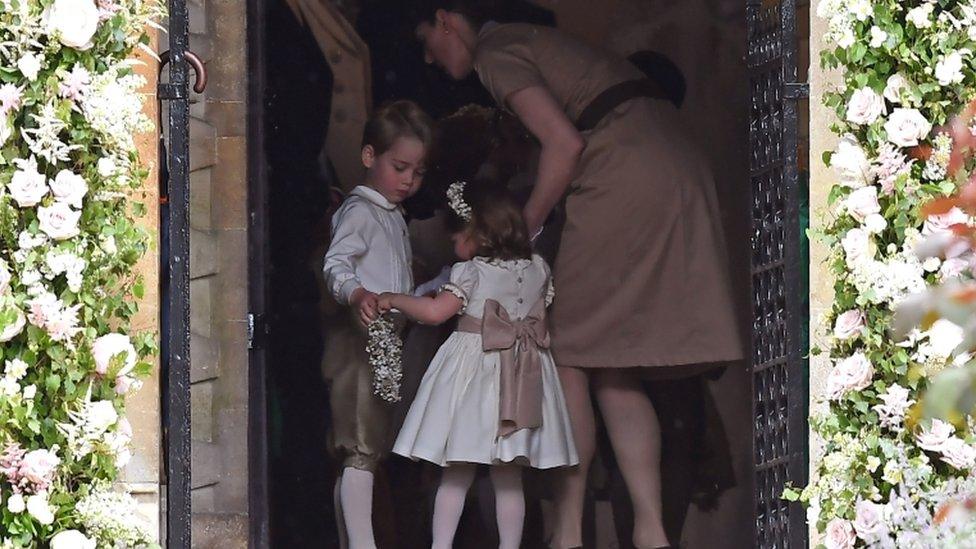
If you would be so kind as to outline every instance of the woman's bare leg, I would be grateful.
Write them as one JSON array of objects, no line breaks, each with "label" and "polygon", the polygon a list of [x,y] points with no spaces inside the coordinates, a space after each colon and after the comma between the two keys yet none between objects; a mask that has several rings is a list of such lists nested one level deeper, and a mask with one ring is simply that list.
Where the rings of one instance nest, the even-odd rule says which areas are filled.
[{"label": "woman's bare leg", "polygon": [[626,369],[606,368],[592,373],[597,401],[619,466],[627,486],[634,510],[634,522],[633,543],[637,549],[646,549],[668,545],[662,517],[660,458],[661,452],[661,430],[654,408],[634,372],[630,372]]},{"label": "woman's bare leg", "polygon": [[556,517],[551,544],[554,549],[565,549],[582,545],[582,522],[587,483],[587,474],[595,453],[595,420],[590,398],[588,373],[582,369],[561,366],[558,370],[569,414],[580,461],[580,465],[560,471],[557,487],[555,504],[556,508]]}]

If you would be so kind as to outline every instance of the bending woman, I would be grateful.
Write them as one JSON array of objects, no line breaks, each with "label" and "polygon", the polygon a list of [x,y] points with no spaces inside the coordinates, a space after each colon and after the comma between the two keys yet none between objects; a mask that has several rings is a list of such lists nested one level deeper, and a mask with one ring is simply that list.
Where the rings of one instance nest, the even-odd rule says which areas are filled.
[{"label": "bending woman", "polygon": [[455,79],[464,79],[473,69],[499,105],[513,111],[542,146],[535,186],[523,212],[531,234],[537,234],[551,210],[565,195],[566,219],[554,268],[556,296],[551,315],[552,348],[566,396],[581,462],[563,477],[557,496],[557,518],[552,545],[559,548],[580,546],[582,514],[587,472],[595,451],[595,421],[589,393],[593,390],[634,508],[633,544],[641,549],[668,545],[662,521],[660,470],[660,428],[654,409],[639,381],[649,376],[678,377],[700,373],[709,364],[743,358],[737,331],[713,181],[708,162],[681,130],[676,111],[664,92],[628,62],[592,48],[558,30],[526,24],[500,24],[490,21],[482,2],[475,0],[428,0],[416,13],[416,35],[423,45],[425,58]]}]

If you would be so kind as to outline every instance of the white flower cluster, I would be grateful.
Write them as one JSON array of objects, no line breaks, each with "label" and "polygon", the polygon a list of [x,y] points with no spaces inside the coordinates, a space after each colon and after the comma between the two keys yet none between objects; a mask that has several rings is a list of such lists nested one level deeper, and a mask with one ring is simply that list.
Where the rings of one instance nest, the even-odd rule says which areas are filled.
[{"label": "white flower cluster", "polygon": [[842,242],[849,270],[848,280],[857,291],[859,296],[865,303],[895,305],[909,296],[925,289],[925,271],[922,263],[912,251],[904,250],[884,260],[874,260],[874,245],[867,231],[860,229],[851,229]]},{"label": "white flower cluster", "polygon": [[152,537],[147,520],[137,511],[137,501],[128,494],[114,491],[108,485],[100,485],[95,487],[91,494],[79,501],[75,509],[85,529],[92,537],[110,547],[137,547],[152,543]]},{"label": "white flower cluster", "polygon": [[70,344],[72,338],[82,330],[78,325],[78,312],[81,305],[66,306],[63,301],[53,294],[46,291],[28,301],[28,318],[31,324],[46,331],[52,340]]},{"label": "white flower cluster", "polygon": [[824,37],[825,43],[831,43],[845,49],[853,45],[856,39],[854,28],[855,22],[864,22],[871,18],[873,12],[871,0],[821,0],[817,6],[817,16],[828,21],[828,31]]},{"label": "white flower cluster", "polygon": [[110,148],[125,151],[134,149],[133,136],[151,128],[152,122],[143,114],[141,99],[137,91],[146,83],[144,78],[134,74],[120,75],[123,66],[117,66],[92,78],[86,94],[82,97],[80,102],[82,111],[94,130],[98,132]]},{"label": "white flower cluster", "polygon": [[402,350],[403,346],[395,321],[387,315],[382,315],[368,326],[368,340],[366,349],[369,359],[369,363],[373,370],[373,382],[374,394],[388,402],[397,402],[401,399],[400,390],[400,384],[402,377]]},{"label": "white flower cluster", "polygon": [[462,181],[458,181],[451,184],[446,192],[449,206],[460,218],[466,222],[471,221],[473,213],[469,204],[467,204],[463,197],[466,182]]},{"label": "white flower cluster", "polygon": [[946,178],[947,174],[947,169],[952,149],[952,139],[950,135],[946,133],[940,133],[933,139],[934,145],[931,156],[926,162],[922,175],[925,178],[931,181],[940,181]]},{"label": "white flower cluster", "polygon": [[118,468],[124,467],[131,457],[129,446],[132,435],[132,429],[127,419],[120,417],[111,401],[88,401],[84,402],[79,410],[68,412],[70,422],[59,423],[58,427],[68,440],[68,450],[77,462],[95,452],[104,453],[113,457]]}]

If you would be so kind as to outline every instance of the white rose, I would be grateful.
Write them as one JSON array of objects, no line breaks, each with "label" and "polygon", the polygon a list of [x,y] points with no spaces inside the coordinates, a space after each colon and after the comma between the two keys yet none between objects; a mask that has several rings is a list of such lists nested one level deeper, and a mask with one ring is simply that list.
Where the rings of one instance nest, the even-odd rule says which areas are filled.
[{"label": "white rose", "polygon": [[871,174],[871,165],[864,152],[852,135],[845,135],[839,142],[837,148],[831,156],[830,165],[839,176],[841,185],[854,189],[861,188],[870,182]]},{"label": "white rose", "polygon": [[848,264],[854,265],[871,258],[870,239],[868,232],[862,229],[850,229],[842,241],[842,245],[845,252]]},{"label": "white rose", "polygon": [[896,73],[888,78],[885,88],[883,92],[885,98],[889,101],[895,104],[899,104],[902,102],[901,97],[902,92],[909,88],[909,82],[902,74]]},{"label": "white rose", "polygon": [[16,357],[15,359],[6,361],[5,366],[5,375],[15,380],[19,380],[26,375],[28,368],[28,364],[24,361]]},{"label": "white rose", "polygon": [[20,58],[17,63],[18,70],[30,81],[35,81],[41,68],[42,58],[32,53],[27,53]]},{"label": "white rose", "polygon": [[22,460],[21,471],[24,477],[34,484],[46,484],[53,478],[56,468],[60,463],[60,459],[51,451],[44,449],[38,449],[27,453]]},{"label": "white rose", "polygon": [[883,520],[884,506],[870,501],[859,501],[856,505],[856,517],[853,524],[856,535],[867,543],[874,543],[887,534],[887,528]]},{"label": "white rose", "polygon": [[946,441],[942,446],[941,451],[942,455],[941,460],[946,463],[957,469],[971,469],[976,463],[976,449],[958,437],[953,436]]},{"label": "white rose", "polygon": [[895,108],[884,126],[889,141],[896,145],[903,147],[909,147],[918,145],[919,141],[927,137],[933,126],[917,109],[903,108]]},{"label": "white rose", "polygon": [[856,37],[852,29],[850,27],[843,29],[841,34],[836,41],[838,46],[843,49],[847,49],[851,47],[856,41]]},{"label": "white rose", "polygon": [[103,400],[91,403],[88,410],[88,426],[95,432],[102,433],[118,421],[118,414],[112,402]]},{"label": "white rose", "polygon": [[23,398],[26,400],[32,400],[36,396],[37,386],[32,384],[27,386],[23,388]]},{"label": "white rose", "polygon": [[868,87],[864,87],[854,92],[849,101],[846,113],[846,118],[849,122],[860,125],[867,125],[872,123],[885,113],[885,106],[884,99],[872,89]]},{"label": "white rose", "polygon": [[48,31],[57,33],[62,45],[81,50],[90,48],[99,23],[99,13],[94,0],[55,0],[46,15]]},{"label": "white rose", "polygon": [[21,513],[26,510],[26,502],[21,494],[13,494],[8,498],[7,505],[7,510],[13,514],[17,514]]},{"label": "white rose", "polygon": [[954,207],[942,214],[931,215],[927,217],[920,234],[927,236],[944,233],[950,233],[953,226],[960,225],[968,225],[971,219],[970,216],[958,207]]},{"label": "white rose", "polygon": [[856,539],[854,529],[849,521],[839,518],[834,518],[827,524],[824,542],[827,549],[853,549]]},{"label": "white rose", "polygon": [[846,340],[859,335],[865,324],[865,319],[863,313],[857,309],[847,311],[839,315],[836,320],[834,330],[834,335],[837,339]]},{"label": "white rose", "polygon": [[20,309],[15,306],[11,306],[7,308],[0,307],[0,312],[5,313],[12,311],[14,318],[13,322],[0,328],[0,343],[7,342],[11,340],[15,337],[20,334],[26,324],[26,316]]},{"label": "white rose", "polygon": [[923,261],[922,265],[923,269],[927,272],[934,272],[939,269],[941,264],[941,260],[937,257],[929,257]]},{"label": "white rose", "polygon": [[42,525],[49,525],[53,523],[55,519],[52,506],[48,503],[46,492],[29,496],[26,504],[28,513]]},{"label": "white rose", "polygon": [[928,331],[928,339],[932,349],[932,354],[943,359],[947,358],[952,355],[954,350],[962,343],[965,337],[964,330],[957,325],[945,319],[940,319],[935,321]]},{"label": "white rose", "polygon": [[83,177],[74,173],[69,170],[61,170],[50,184],[53,194],[58,200],[80,209],[82,206],[82,200],[88,191],[88,186]]},{"label": "white rose", "polygon": [[100,175],[105,178],[110,177],[116,173],[117,167],[115,161],[110,157],[101,157],[97,163],[97,170]]},{"label": "white rose", "polygon": [[946,86],[960,83],[964,80],[962,55],[958,52],[954,52],[940,59],[936,65],[935,72],[935,76],[941,86]]},{"label": "white rose", "polygon": [[19,168],[14,173],[8,187],[12,198],[17,202],[19,207],[23,208],[37,205],[43,197],[47,194],[48,190],[44,175],[38,172],[36,168],[36,163],[27,161],[20,164]]},{"label": "white rose", "polygon": [[845,207],[850,215],[860,222],[862,222],[869,216],[875,214],[879,214],[881,210],[878,200],[878,189],[874,186],[865,186],[850,193],[845,201]]},{"label": "white rose", "polygon": [[849,0],[847,8],[857,21],[866,21],[873,13],[872,4],[870,0]]},{"label": "white rose", "polygon": [[888,38],[888,34],[877,26],[873,26],[871,29],[870,47],[873,49],[878,49],[882,47]]},{"label": "white rose", "polygon": [[868,215],[864,221],[864,227],[870,234],[879,234],[885,230],[888,225],[886,219],[878,213],[874,214]]},{"label": "white rose", "polygon": [[910,10],[905,18],[919,29],[929,28],[932,24],[930,17],[933,12],[934,6],[930,3],[926,2]]},{"label": "white rose", "polygon": [[136,352],[128,336],[117,333],[110,333],[97,338],[93,344],[92,352],[96,365],[96,372],[102,376],[108,373],[112,358],[122,353],[126,353],[123,366],[117,375],[124,375],[130,372],[134,368],[137,357]]},{"label": "white rose", "polygon": [[39,229],[53,239],[62,240],[72,238],[80,233],[80,229],[78,225],[81,215],[81,211],[72,209],[67,203],[57,202],[51,206],[38,208]]},{"label": "white rose", "polygon": [[870,385],[874,374],[873,365],[863,353],[859,352],[838,362],[828,375],[827,386],[828,399],[838,400],[851,391],[864,389]]},{"label": "white rose", "polygon": [[50,541],[50,549],[96,549],[97,545],[96,541],[88,538],[83,534],[76,530],[67,530],[57,533]]},{"label": "white rose", "polygon": [[936,452],[941,452],[945,444],[954,434],[954,428],[951,424],[939,419],[933,419],[930,426],[924,428],[916,435],[916,439],[918,446],[925,450]]}]

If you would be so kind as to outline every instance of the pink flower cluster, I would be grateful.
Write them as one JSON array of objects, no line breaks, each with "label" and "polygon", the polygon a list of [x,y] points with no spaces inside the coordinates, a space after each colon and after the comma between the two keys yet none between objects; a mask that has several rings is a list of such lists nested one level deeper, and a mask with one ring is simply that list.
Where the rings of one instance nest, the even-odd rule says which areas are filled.
[{"label": "pink flower cluster", "polygon": [[0,474],[10,483],[15,494],[34,494],[46,491],[51,483],[60,461],[55,454],[47,450],[41,449],[27,452],[14,442],[7,447],[0,456]]}]

